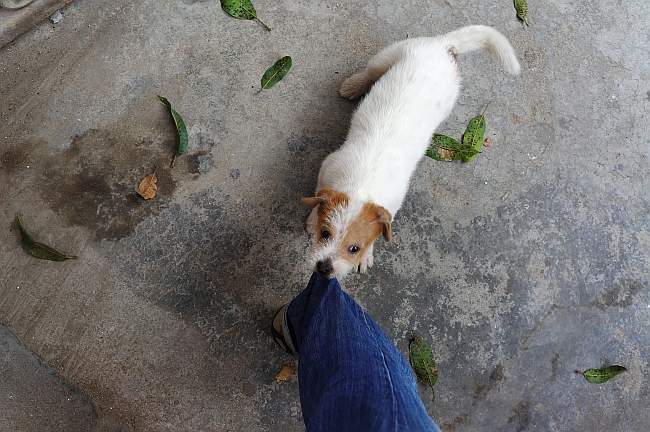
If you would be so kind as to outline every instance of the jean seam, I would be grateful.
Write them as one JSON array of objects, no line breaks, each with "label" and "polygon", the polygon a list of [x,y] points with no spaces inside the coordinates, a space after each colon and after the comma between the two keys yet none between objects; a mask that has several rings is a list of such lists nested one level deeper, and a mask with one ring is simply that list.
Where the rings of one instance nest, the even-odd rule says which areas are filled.
[{"label": "jean seam", "polygon": [[397,401],[397,397],[395,391],[394,381],[389,367],[387,363],[385,354],[376,336],[368,322],[368,318],[366,314],[362,313],[364,323],[373,337],[373,339],[378,347],[382,357],[382,361],[387,375],[391,393],[392,397],[392,412],[393,424],[392,426],[394,431],[398,431],[398,422]]}]

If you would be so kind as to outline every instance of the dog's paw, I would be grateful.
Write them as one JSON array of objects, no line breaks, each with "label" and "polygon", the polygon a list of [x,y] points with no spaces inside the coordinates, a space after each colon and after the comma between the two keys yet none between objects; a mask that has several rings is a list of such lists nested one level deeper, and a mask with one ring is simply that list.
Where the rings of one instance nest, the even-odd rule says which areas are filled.
[{"label": "dog's paw", "polygon": [[371,253],[366,253],[359,263],[358,270],[359,273],[365,273],[368,269],[372,267],[373,263],[373,254]]},{"label": "dog's paw", "polygon": [[339,92],[340,96],[346,99],[354,100],[360,97],[365,94],[372,84],[367,77],[366,73],[359,73],[350,77],[343,82],[340,88]]}]

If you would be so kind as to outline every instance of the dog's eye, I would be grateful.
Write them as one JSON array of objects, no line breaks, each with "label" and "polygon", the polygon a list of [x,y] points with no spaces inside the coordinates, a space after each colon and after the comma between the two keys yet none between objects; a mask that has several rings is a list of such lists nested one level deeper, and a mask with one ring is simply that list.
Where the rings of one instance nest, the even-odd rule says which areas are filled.
[{"label": "dog's eye", "polygon": [[355,254],[359,252],[360,248],[357,246],[351,246],[348,250],[350,253]]},{"label": "dog's eye", "polygon": [[327,240],[330,236],[330,235],[329,231],[325,230],[321,230],[321,237],[325,240]]}]

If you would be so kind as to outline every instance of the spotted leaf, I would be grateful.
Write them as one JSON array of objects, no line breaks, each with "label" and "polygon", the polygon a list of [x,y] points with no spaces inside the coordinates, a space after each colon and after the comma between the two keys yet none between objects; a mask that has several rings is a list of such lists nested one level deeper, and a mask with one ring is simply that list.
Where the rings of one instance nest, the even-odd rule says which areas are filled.
[{"label": "spotted leaf", "polygon": [[[438,378],[438,373],[433,356],[433,353],[425,341],[421,337],[414,336],[409,345],[409,359],[412,367],[418,379],[424,384],[433,388]],[[435,401],[435,390],[433,397]]]},{"label": "spotted leaf", "polygon": [[472,119],[469,123],[463,136],[462,143],[463,141],[463,147],[468,150],[461,160],[464,162],[468,162],[474,159],[474,158],[480,151],[482,143],[483,143],[486,126],[484,115],[489,105],[488,102],[482,114]]},{"label": "spotted leaf", "polygon": [[474,151],[466,145],[460,143],[456,140],[447,136],[439,134],[434,134],[425,155],[439,161],[446,161],[465,160],[474,156],[479,151]]},{"label": "spotted leaf", "polygon": [[619,365],[614,365],[601,369],[589,369],[583,372],[575,371],[578,373],[582,374],[587,381],[591,383],[597,384],[601,384],[606,382],[615,376],[628,370],[624,367]]},{"label": "spotted leaf", "polygon": [[292,65],[292,60],[290,56],[285,56],[279,60],[264,73],[261,79],[261,88],[258,93],[265,89],[271,88],[281,80],[289,71]]},{"label": "spotted leaf", "polygon": [[258,18],[257,14],[253,5],[250,0],[221,0],[221,5],[223,10],[230,15],[238,19],[245,20],[257,20],[261,24],[268,30],[271,31],[271,29]]},{"label": "spotted leaf", "polygon": [[527,1],[525,0],[514,0],[514,4],[517,14],[518,18],[520,18],[527,26],[528,24],[526,19],[527,11]]}]

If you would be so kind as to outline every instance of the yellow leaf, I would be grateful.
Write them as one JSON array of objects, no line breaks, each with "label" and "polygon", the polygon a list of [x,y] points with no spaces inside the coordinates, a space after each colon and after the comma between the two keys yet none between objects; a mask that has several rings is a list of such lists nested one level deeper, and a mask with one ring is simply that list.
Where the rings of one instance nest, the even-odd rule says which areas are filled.
[{"label": "yellow leaf", "polygon": [[297,370],[297,366],[293,361],[283,366],[276,376],[276,382],[284,381],[288,380],[291,376],[295,374]]},{"label": "yellow leaf", "polygon": [[138,194],[142,196],[146,200],[155,197],[157,190],[156,184],[157,180],[155,173],[155,169],[153,173],[147,176],[140,182],[139,187]]}]

